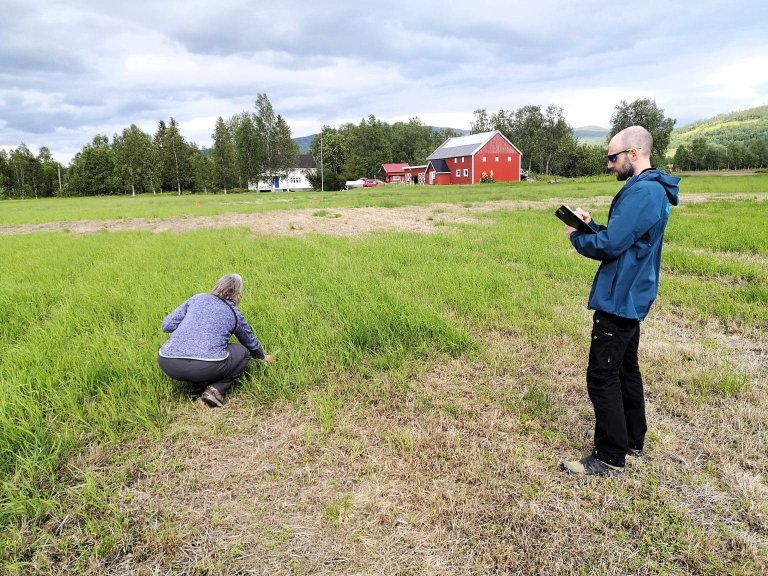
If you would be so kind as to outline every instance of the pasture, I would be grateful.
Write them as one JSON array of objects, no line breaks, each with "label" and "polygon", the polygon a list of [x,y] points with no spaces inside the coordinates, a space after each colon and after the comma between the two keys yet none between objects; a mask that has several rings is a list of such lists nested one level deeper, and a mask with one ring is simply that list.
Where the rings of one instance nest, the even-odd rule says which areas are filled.
[{"label": "pasture", "polygon": [[[467,187],[404,187],[316,193],[109,197],[0,202],[0,517],[0,574],[425,574],[756,574],[768,572],[768,176],[686,177],[667,231],[660,294],[643,328],[640,351],[646,386],[649,431],[644,458],[629,462],[624,477],[582,480],[560,473],[557,463],[590,450],[583,434],[594,422],[584,383],[591,315],[585,306],[596,264],[574,253],[552,211],[562,203],[585,207],[602,223],[618,184],[608,177],[552,184],[528,182]],[[255,364],[221,410],[201,406],[156,367],[162,317],[190,295],[209,290],[217,278],[234,270],[246,283],[241,307],[274,364]]]}]

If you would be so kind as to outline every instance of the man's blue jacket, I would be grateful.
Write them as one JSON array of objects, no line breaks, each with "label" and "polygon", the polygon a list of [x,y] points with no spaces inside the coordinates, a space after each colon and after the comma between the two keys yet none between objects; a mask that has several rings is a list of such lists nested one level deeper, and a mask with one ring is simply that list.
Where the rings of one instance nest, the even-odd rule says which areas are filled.
[{"label": "man's blue jacket", "polygon": [[658,292],[663,235],[669,218],[670,206],[679,204],[678,183],[680,179],[657,169],[649,169],[629,179],[613,200],[609,213],[608,226],[598,226],[599,230],[596,234],[575,232],[571,236],[571,241],[576,250],[583,255],[601,262],[593,283],[587,307],[630,319],[644,320]]}]

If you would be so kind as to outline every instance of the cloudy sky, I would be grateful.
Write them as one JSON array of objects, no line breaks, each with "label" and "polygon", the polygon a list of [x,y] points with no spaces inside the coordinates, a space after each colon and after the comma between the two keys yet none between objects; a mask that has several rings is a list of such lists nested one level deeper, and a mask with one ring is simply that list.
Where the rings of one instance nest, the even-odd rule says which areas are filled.
[{"label": "cloudy sky", "polygon": [[0,0],[0,148],[11,149],[23,142],[35,153],[44,145],[64,164],[97,134],[114,135],[133,123],[152,135],[160,119],[176,118],[186,139],[210,147],[215,118],[253,109],[257,93],[267,93],[276,112],[286,117],[295,137],[316,133],[324,125],[336,126],[372,115],[389,123],[417,116],[426,124],[468,129],[476,108],[513,110],[529,104],[562,106],[571,126],[609,126],[613,107],[622,100],[651,98],[681,125],[718,114],[768,103],[768,17],[762,1],[676,1],[436,0],[378,2],[335,0]]}]

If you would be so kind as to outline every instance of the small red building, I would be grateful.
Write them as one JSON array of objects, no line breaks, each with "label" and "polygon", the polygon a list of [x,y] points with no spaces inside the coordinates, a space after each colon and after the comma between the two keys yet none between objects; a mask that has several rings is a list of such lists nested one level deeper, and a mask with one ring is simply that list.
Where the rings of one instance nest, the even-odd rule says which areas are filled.
[{"label": "small red building", "polygon": [[388,164],[383,164],[379,172],[380,179],[387,183],[396,183],[394,184],[406,183],[406,177],[405,169],[409,167],[408,163],[386,163]]},{"label": "small red building", "polygon": [[406,166],[404,169],[405,177],[405,182],[409,184],[413,183],[418,184],[424,184],[425,182],[427,165],[410,166]]},{"label": "small red building", "polygon": [[499,130],[448,139],[431,154],[427,158],[427,164],[424,177],[424,184],[472,184],[481,182],[484,175],[496,181],[520,181],[521,153]]}]

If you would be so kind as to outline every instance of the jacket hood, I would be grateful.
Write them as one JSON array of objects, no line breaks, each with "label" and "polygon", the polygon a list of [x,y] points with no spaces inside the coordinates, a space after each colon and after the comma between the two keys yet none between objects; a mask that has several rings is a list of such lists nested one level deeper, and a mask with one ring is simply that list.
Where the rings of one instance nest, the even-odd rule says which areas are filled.
[{"label": "jacket hood", "polygon": [[638,180],[650,180],[659,182],[664,188],[668,199],[671,205],[677,206],[679,203],[679,190],[678,183],[680,182],[680,178],[669,174],[662,170],[654,168],[644,172],[638,176]]}]

